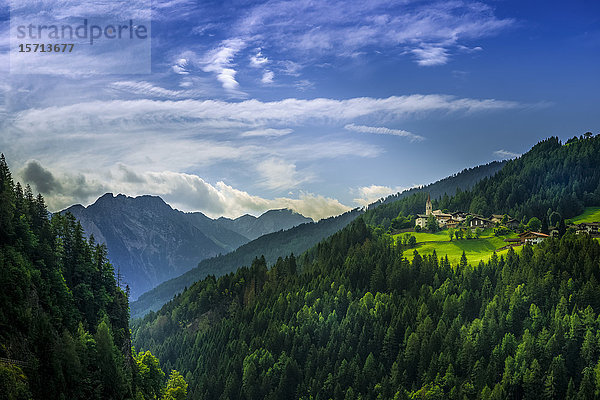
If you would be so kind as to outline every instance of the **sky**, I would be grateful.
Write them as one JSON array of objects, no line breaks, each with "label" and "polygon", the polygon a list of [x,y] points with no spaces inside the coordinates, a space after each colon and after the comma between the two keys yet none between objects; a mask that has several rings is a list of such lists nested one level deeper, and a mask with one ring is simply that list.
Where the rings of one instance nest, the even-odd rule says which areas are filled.
[{"label": "sky", "polygon": [[45,57],[43,73],[24,73],[8,66],[29,55],[17,54],[10,41],[10,2],[0,0],[0,151],[4,153],[16,179],[43,194],[52,212],[77,203],[88,205],[105,192],[158,195],[174,207],[186,211],[200,211],[211,217],[259,214],[273,208],[290,208],[316,220],[341,213],[410,187],[427,184],[473,166],[518,156],[542,139],[556,135],[562,140],[588,132],[600,132],[600,4],[596,1],[337,1],[218,1],[176,0],[95,1],[84,7],[76,0],[15,0],[12,9],[35,15],[39,22],[59,12],[63,17],[80,18],[111,12],[124,17],[151,19],[149,66],[147,73],[131,73],[127,69],[91,70],[90,65],[113,67],[126,59],[129,66],[145,58],[133,51],[105,53],[83,42],[75,45],[89,50],[88,56]]}]

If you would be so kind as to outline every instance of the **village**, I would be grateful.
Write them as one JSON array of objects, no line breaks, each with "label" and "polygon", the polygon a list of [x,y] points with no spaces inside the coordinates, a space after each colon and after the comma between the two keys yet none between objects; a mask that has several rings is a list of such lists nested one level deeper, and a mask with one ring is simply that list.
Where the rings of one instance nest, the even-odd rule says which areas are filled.
[{"label": "village", "polygon": [[[501,230],[519,231],[516,237],[510,237],[503,239],[506,244],[505,248],[528,244],[533,245],[538,244],[549,237],[559,236],[559,231],[556,226],[547,233],[540,232],[530,229],[517,220],[506,214],[492,214],[487,218],[476,214],[465,212],[444,212],[441,210],[433,210],[432,204],[429,194],[428,196],[425,209],[425,214],[417,214],[415,221],[415,230],[421,230],[430,229],[431,221],[437,222],[437,228],[441,230],[445,229],[452,230],[468,229],[473,233],[478,233],[485,229],[495,228]],[[578,234],[588,234],[593,237],[600,238],[600,222],[587,222],[578,224],[570,224],[567,228],[572,230]]]}]

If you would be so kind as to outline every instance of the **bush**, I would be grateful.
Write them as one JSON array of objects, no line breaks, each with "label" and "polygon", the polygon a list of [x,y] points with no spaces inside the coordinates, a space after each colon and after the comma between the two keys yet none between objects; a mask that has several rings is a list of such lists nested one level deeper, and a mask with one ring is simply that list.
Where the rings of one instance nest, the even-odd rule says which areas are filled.
[{"label": "bush", "polygon": [[504,226],[497,227],[499,228],[494,229],[494,235],[497,236],[504,236],[510,234],[512,231],[508,228]]}]

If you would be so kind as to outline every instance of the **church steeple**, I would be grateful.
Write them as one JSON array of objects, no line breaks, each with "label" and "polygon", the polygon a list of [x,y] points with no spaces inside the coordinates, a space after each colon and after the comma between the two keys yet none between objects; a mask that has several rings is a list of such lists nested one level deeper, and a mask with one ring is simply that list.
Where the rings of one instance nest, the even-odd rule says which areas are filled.
[{"label": "church steeple", "polygon": [[428,193],[428,196],[426,204],[426,215],[428,216],[432,214],[432,204],[430,199],[430,195]]}]

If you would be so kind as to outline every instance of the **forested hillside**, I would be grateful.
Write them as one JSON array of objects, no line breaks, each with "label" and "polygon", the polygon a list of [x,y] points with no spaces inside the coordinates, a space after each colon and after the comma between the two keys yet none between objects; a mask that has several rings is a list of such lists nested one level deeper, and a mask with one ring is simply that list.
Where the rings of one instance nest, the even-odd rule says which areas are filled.
[{"label": "forested hillside", "polygon": [[537,144],[530,151],[519,158],[508,162],[504,168],[493,177],[481,181],[471,191],[458,194],[452,198],[442,198],[437,207],[464,210],[485,215],[492,213],[507,213],[517,218],[549,215],[549,210],[557,211],[566,219],[581,213],[585,206],[600,205],[600,135],[588,138],[574,138],[563,145],[555,136]]},{"label": "forested hillside", "polygon": [[[164,373],[158,369],[158,360],[150,353],[132,354],[127,293],[120,288],[115,278],[113,266],[108,262],[106,247],[84,237],[82,228],[72,215],[54,215],[50,220],[42,195],[35,197],[28,186],[24,190],[19,183],[14,184],[3,154],[0,164],[0,399],[152,399],[171,392],[164,390]],[[171,386],[185,391],[185,383],[172,374]]]},{"label": "forested hillside", "polygon": [[[564,145],[555,137],[540,142],[524,155],[516,159],[507,161],[503,168],[494,175],[475,184],[471,190],[457,190],[453,197],[451,193],[434,200],[432,195],[433,207],[453,211],[463,211],[488,216],[492,214],[508,214],[517,219],[536,217],[541,218],[547,217],[553,212],[558,212],[564,219],[579,215],[586,206],[600,205],[600,135],[588,138],[572,138]],[[368,212],[364,217],[369,224],[378,225],[394,218],[401,212],[405,215],[423,213],[427,193],[421,192],[395,202],[384,204]]]},{"label": "forested hillside", "polygon": [[464,191],[470,189],[482,179],[490,177],[494,175],[503,168],[507,161],[494,161],[487,164],[465,169],[460,172],[430,184],[420,187],[412,188],[396,194],[391,195],[372,204],[370,208],[378,207],[381,204],[388,204],[413,195],[419,193],[426,193],[430,195],[432,199],[438,199],[445,195],[453,195],[459,188]]},{"label": "forested hillside", "polygon": [[[405,249],[380,230],[364,223],[383,220],[391,209],[385,205],[371,210],[338,233],[297,258],[290,255],[268,269],[265,258],[257,258],[251,266],[217,279],[211,276],[195,284],[157,312],[149,314],[133,328],[136,348],[149,349],[160,357],[165,369],[178,368],[188,380],[191,397],[197,399],[356,399],[421,398],[426,399],[591,398],[600,395],[600,283],[600,243],[587,235],[567,234],[524,249],[518,255],[510,249],[506,257],[491,256],[489,260],[472,266],[464,256],[457,266],[444,259],[416,254],[411,262],[402,256]],[[477,204],[476,197],[493,195],[506,179],[536,199],[516,196],[504,210],[530,216],[547,205],[569,217],[576,210],[562,205],[562,194],[589,203],[598,184],[598,138],[574,141],[563,147],[554,138],[539,144],[514,164],[511,174],[485,180],[469,191],[447,199],[448,204]],[[418,195],[392,203],[400,211],[417,204]],[[538,178],[551,190],[534,192]],[[491,205],[496,200],[484,198]]]},{"label": "forested hillside", "polygon": [[536,248],[526,247],[519,257],[511,251],[508,256],[471,267],[465,259],[456,267],[441,259],[416,256],[411,263],[401,257],[401,250],[391,245],[388,236],[374,236],[360,219],[306,256],[301,273],[294,257],[281,260],[269,271],[263,260],[217,280],[208,277],[135,327],[135,346],[152,349],[164,361],[163,367],[184,370],[194,399],[325,398],[343,399],[410,398],[531,398],[592,398],[597,389],[600,320],[597,315],[600,308],[600,244],[586,235],[568,235],[559,240],[549,240]]}]

